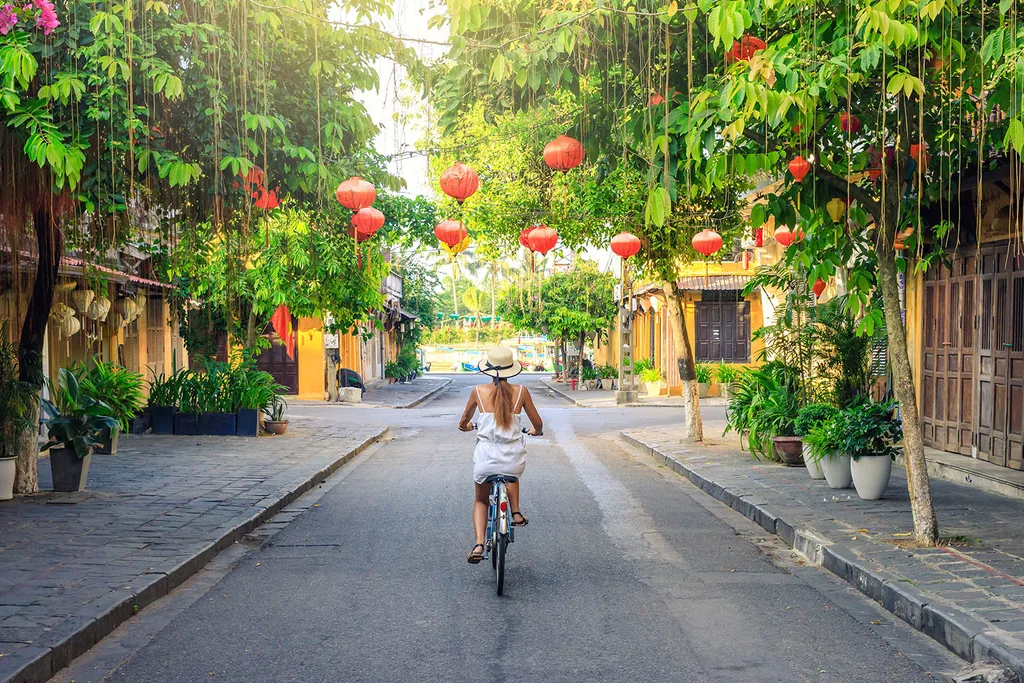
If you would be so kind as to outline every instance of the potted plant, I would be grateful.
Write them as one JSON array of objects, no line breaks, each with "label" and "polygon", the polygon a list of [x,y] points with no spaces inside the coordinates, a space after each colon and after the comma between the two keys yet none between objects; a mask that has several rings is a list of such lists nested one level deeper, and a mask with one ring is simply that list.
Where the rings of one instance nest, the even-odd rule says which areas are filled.
[{"label": "potted plant", "polygon": [[44,399],[42,403],[44,415],[43,423],[47,426],[49,441],[41,448],[50,452],[50,463],[54,490],[60,492],[82,491],[85,487],[93,448],[99,444],[99,436],[105,428],[116,429],[117,421],[109,415],[110,407],[84,393],[74,373],[69,368],[61,368],[59,372],[59,385],[56,391],[51,391],[55,401]]},{"label": "potted plant", "polygon": [[812,479],[819,480],[824,479],[825,476],[821,468],[819,460],[813,457],[810,444],[806,440],[806,436],[817,426],[835,415],[840,410],[832,405],[820,403],[812,403],[801,408],[797,416],[795,427],[796,435],[804,439],[803,446],[803,459]]},{"label": "potted plant", "polygon": [[738,377],[739,371],[736,367],[728,364],[723,360],[715,367],[715,378],[719,384],[721,394],[727,401],[733,389],[732,388]]},{"label": "potted plant", "polygon": [[200,399],[199,394],[200,389],[198,380],[195,374],[191,372],[187,372],[178,379],[178,406],[173,418],[173,433],[177,435],[194,435],[198,433],[197,423]]},{"label": "potted plant", "polygon": [[174,419],[180,400],[181,384],[188,374],[185,369],[173,371],[169,377],[163,373],[151,380],[149,386],[149,397],[147,408],[150,414],[151,428],[152,434],[174,434]]},{"label": "potted plant", "polygon": [[15,475],[16,452],[12,447],[17,441],[17,432],[35,427],[38,417],[35,384],[21,380],[16,344],[10,341],[4,328],[0,328],[0,500],[12,500]]},{"label": "potted plant", "polygon": [[659,396],[661,392],[661,388],[662,376],[660,371],[653,367],[645,367],[639,373],[639,380],[645,384],[649,396]]},{"label": "potted plant", "polygon": [[[607,388],[613,390],[617,389],[616,382],[618,378],[618,370],[615,366],[608,364],[601,366],[598,370],[599,378],[597,384],[598,388]],[[604,386],[606,381],[608,382],[608,387]]]},{"label": "potted plant", "polygon": [[95,356],[88,364],[79,363],[71,369],[75,374],[83,394],[109,407],[107,415],[116,421],[117,427],[104,429],[99,438],[100,443],[95,447],[94,452],[100,454],[116,454],[119,434],[129,432],[132,421],[144,402],[143,387],[144,381],[142,375],[112,363],[106,362]]},{"label": "potted plant", "polygon": [[818,462],[830,489],[847,489],[852,482],[850,453],[846,450],[848,435],[848,417],[846,411],[838,410],[831,416],[825,419],[809,430],[804,440],[810,447],[810,455]]},{"label": "potted plant", "polygon": [[584,365],[582,372],[582,378],[584,386],[587,390],[595,390],[599,377],[597,369],[592,366]]},{"label": "potted plant", "polygon": [[773,459],[792,467],[803,467],[802,440],[796,434],[796,420],[800,407],[798,397],[783,383],[772,387],[753,407],[754,413],[751,417],[751,432],[760,435],[762,440],[767,436],[771,441]]},{"label": "potted plant", "polygon": [[285,411],[287,404],[283,396],[279,394],[275,394],[269,405],[264,408],[267,418],[264,423],[264,427],[267,432],[271,434],[278,435],[284,434],[289,423],[284,417]]},{"label": "potted plant", "polygon": [[238,407],[236,414],[236,435],[253,437],[258,436],[260,425],[260,416],[263,406],[268,405],[278,391],[284,391],[284,387],[277,384],[269,373],[257,370],[249,365],[244,365],[235,369],[232,376],[235,397],[234,401]]},{"label": "potted plant", "polygon": [[401,368],[397,362],[393,361],[389,361],[385,363],[385,377],[388,381],[389,384],[394,384],[401,375]]},{"label": "potted plant", "polygon": [[897,444],[902,438],[902,428],[900,422],[892,416],[896,406],[895,402],[877,402],[868,401],[852,406],[846,410],[847,436],[846,447],[852,459],[851,472],[853,482],[859,497],[864,500],[877,500],[883,496],[891,475],[892,463],[898,450]]},{"label": "potted plant", "polygon": [[197,376],[198,407],[197,426],[197,433],[201,435],[222,436],[234,436],[236,431],[235,414],[238,406],[234,403],[230,383],[231,373],[226,363],[207,362],[206,372]]},{"label": "potted plant", "polygon": [[709,395],[712,378],[712,369],[710,364],[702,362],[695,363],[695,374],[698,386],[698,396],[705,399]]}]

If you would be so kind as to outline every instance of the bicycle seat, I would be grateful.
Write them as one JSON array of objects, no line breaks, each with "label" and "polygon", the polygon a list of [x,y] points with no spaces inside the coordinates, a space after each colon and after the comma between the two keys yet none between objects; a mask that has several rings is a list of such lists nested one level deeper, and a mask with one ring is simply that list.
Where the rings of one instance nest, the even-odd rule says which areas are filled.
[{"label": "bicycle seat", "polygon": [[485,483],[494,483],[500,481],[507,483],[513,483],[517,481],[517,477],[508,475],[492,475],[485,478]]}]

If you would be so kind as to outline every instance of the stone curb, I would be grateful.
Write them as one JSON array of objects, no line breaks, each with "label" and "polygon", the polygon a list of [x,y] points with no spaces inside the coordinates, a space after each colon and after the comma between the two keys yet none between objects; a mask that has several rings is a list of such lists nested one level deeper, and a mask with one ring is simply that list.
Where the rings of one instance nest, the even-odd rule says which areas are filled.
[{"label": "stone curb", "polygon": [[432,390],[423,396],[407,404],[399,406],[395,406],[396,409],[410,409],[420,405],[431,399],[448,387],[454,380],[452,379],[447,379],[444,384]]},{"label": "stone curb", "polygon": [[170,558],[139,577],[131,587],[105,595],[47,632],[38,642],[20,649],[0,660],[0,683],[44,683],[143,608],[159,599],[203,568],[217,553],[230,546],[309,490],[322,482],[339,468],[385,435],[389,428],[384,427],[329,464],[308,477],[295,480],[287,487],[262,501],[250,510],[238,515],[214,542],[194,544],[186,557]]},{"label": "stone curb", "polygon": [[884,571],[872,569],[853,549],[826,538],[816,531],[800,529],[784,519],[776,511],[741,492],[732,491],[708,478],[675,457],[662,451],[659,444],[650,444],[624,431],[619,434],[629,444],[652,456],[658,463],[669,467],[709,495],[744,515],[769,532],[777,535],[814,564],[821,566],[852,585],[902,620],[933,639],[964,660],[971,662],[993,659],[1013,669],[1024,681],[1024,648],[1002,632],[952,606],[941,604],[930,604],[928,594]]}]

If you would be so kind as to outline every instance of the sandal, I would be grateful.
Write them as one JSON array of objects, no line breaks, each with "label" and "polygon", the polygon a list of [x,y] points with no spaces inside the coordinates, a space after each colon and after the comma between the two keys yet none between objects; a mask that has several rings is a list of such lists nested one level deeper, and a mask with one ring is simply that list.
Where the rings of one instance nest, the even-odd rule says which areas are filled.
[{"label": "sandal", "polygon": [[[480,563],[484,558],[484,545],[479,543],[474,545],[472,550],[470,554],[468,555],[467,560],[469,563],[474,564]],[[476,552],[477,547],[481,549],[479,553]]]},{"label": "sandal", "polygon": [[[529,519],[520,512],[518,511],[512,511],[513,522],[513,526],[522,526],[524,527],[528,525]],[[522,519],[522,522],[515,521],[516,515]]]}]

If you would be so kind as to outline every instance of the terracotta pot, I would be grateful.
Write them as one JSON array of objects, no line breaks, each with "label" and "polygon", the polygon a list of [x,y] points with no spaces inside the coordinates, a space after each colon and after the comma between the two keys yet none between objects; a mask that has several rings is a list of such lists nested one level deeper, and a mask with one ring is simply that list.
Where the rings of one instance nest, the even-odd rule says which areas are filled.
[{"label": "terracotta pot", "polygon": [[264,428],[267,433],[275,435],[281,435],[285,433],[289,423],[287,420],[279,421],[266,420],[264,423]]},{"label": "terracotta pot", "polygon": [[802,450],[802,441],[800,437],[780,437],[773,437],[773,449],[776,458],[788,466],[793,467],[801,467],[805,465]]}]

